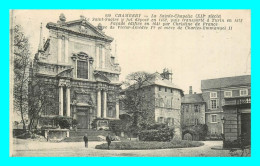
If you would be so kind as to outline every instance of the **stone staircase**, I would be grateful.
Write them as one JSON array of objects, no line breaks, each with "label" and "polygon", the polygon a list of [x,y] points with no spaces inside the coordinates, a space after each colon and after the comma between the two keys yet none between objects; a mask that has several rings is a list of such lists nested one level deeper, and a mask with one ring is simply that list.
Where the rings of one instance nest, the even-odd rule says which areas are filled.
[{"label": "stone staircase", "polygon": [[70,131],[70,137],[64,139],[62,142],[83,142],[83,136],[87,133],[89,141],[104,141],[106,136],[107,136],[109,132],[110,133],[113,134],[109,131],[100,130],[86,129],[79,129],[76,131]]}]

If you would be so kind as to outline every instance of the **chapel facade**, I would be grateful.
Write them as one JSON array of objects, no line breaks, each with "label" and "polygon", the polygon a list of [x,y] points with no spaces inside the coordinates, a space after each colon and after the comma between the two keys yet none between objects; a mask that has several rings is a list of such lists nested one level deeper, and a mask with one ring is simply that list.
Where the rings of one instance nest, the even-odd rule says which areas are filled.
[{"label": "chapel facade", "polygon": [[[35,55],[33,67],[36,77],[40,78],[49,83],[53,84],[56,88],[51,92],[55,97],[57,105],[55,110],[46,108],[41,115],[43,117],[52,117],[59,116],[70,117],[77,120],[78,124],[77,127],[81,129],[86,129],[102,127],[104,128],[108,127],[109,120],[114,119],[119,119],[119,110],[118,93],[120,86],[119,80],[120,70],[121,70],[116,57],[111,52],[111,45],[113,38],[106,35],[103,31],[102,25],[94,26],[87,21],[82,15],[79,20],[70,21],[66,21],[65,15],[61,14],[57,23],[49,22],[46,26],[49,30],[49,36],[46,40],[42,39],[42,34],[41,34],[38,52]],[[42,122],[40,125],[47,125]]]}]

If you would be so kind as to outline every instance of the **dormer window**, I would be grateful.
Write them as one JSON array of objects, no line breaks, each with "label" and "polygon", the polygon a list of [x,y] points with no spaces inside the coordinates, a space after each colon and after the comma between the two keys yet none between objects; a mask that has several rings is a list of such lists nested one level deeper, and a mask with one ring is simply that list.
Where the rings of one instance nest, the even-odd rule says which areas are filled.
[{"label": "dormer window", "polygon": [[232,97],[232,91],[224,91],[224,97]]},{"label": "dormer window", "polygon": [[244,89],[240,90],[240,96],[247,96],[248,94],[248,89]]}]

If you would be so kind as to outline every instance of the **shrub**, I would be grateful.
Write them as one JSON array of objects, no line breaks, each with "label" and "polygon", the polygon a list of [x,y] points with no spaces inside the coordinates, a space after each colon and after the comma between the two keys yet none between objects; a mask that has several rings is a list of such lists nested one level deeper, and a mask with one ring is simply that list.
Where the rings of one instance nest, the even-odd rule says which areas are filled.
[{"label": "shrub", "polygon": [[174,135],[174,129],[172,128],[163,128],[165,129],[153,130],[144,130],[140,132],[139,133],[139,139],[142,141],[158,141],[162,142],[171,141]]},{"label": "shrub", "polygon": [[[128,141],[116,142],[112,142],[110,146],[110,149],[117,150],[134,150],[153,149],[163,149],[178,148],[197,147],[204,145],[202,142],[192,141],[173,140],[169,142],[151,142],[133,141]],[[103,143],[105,144],[98,145],[94,148],[99,149],[107,149],[107,143]]]},{"label": "shrub", "polygon": [[73,119],[72,122],[72,127],[76,128],[78,124],[78,121],[75,119]]},{"label": "shrub", "polygon": [[192,134],[194,136],[198,136],[198,139],[201,140],[205,140],[207,135],[208,130],[208,126],[205,124],[197,124],[199,125],[185,126],[182,128],[183,134],[188,133]]},{"label": "shrub", "polygon": [[59,117],[55,117],[54,120],[57,126],[58,125],[59,125],[61,129],[69,129],[72,124],[72,119],[67,117],[63,117],[57,116]]},{"label": "shrub", "polygon": [[31,133],[27,132],[22,134],[18,136],[17,137],[17,138],[22,139],[26,139],[31,138]]},{"label": "shrub", "polygon": [[167,127],[167,125],[163,123],[158,123],[160,124],[154,124],[147,126],[147,130],[154,130],[152,129],[157,130],[168,128]]},{"label": "shrub", "polygon": [[224,141],[224,147],[227,148],[239,148],[240,146],[238,140],[233,140],[235,141]]}]

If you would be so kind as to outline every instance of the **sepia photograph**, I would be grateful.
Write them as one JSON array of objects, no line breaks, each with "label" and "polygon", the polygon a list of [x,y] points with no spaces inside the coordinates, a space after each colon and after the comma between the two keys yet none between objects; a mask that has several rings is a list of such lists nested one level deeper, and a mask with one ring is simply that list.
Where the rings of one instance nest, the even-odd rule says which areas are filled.
[{"label": "sepia photograph", "polygon": [[10,108],[9,112],[10,140],[10,157],[17,157],[251,157],[251,10],[10,10],[10,43],[10,74]]}]

